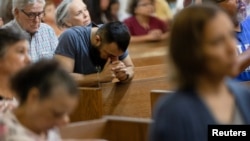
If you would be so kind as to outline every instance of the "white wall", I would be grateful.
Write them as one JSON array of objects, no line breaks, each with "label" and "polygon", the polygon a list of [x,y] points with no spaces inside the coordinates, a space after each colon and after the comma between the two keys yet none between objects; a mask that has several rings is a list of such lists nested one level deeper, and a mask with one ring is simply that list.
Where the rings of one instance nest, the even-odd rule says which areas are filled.
[{"label": "white wall", "polygon": [[128,0],[119,0],[120,4],[119,19],[121,21],[122,21],[130,16],[131,15],[126,12],[127,8],[127,3],[130,1]]}]

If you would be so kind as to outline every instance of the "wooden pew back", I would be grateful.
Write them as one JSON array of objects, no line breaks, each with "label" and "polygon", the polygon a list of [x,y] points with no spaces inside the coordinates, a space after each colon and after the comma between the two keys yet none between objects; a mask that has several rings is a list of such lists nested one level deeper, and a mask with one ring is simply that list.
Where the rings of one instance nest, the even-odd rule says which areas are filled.
[{"label": "wooden pew back", "polygon": [[161,89],[163,90],[157,89],[153,89],[155,90],[151,90],[150,93],[150,100],[152,115],[154,110],[154,109],[156,105],[159,101],[160,99],[172,93],[173,93],[173,91],[165,90]]},{"label": "wooden pew back", "polygon": [[63,139],[104,139],[110,141],[147,141],[148,139],[148,133],[149,127],[152,121],[149,119],[132,118],[124,117],[106,116],[102,118],[90,121],[88,121],[72,123],[60,129],[60,133]]},{"label": "wooden pew back", "polygon": [[70,116],[70,118],[72,122],[79,121],[95,119],[100,118],[103,116],[103,109],[102,92],[101,88],[81,87],[77,89],[79,89],[79,99],[77,108],[74,111]]},{"label": "wooden pew back", "polygon": [[103,105],[104,115],[108,115],[125,116],[131,117],[150,118],[151,116],[150,95],[150,91],[153,89],[169,89],[170,85],[166,82],[167,77],[158,77],[156,78],[148,78],[144,79],[134,80],[129,83],[125,84],[115,83],[110,83],[104,84],[102,85],[103,101]]},{"label": "wooden pew back", "polygon": [[161,64],[165,64],[167,59],[167,46],[166,41],[161,41],[163,42],[152,42],[140,43],[136,43],[130,44],[128,48],[129,54],[135,66],[135,67],[151,65]]}]

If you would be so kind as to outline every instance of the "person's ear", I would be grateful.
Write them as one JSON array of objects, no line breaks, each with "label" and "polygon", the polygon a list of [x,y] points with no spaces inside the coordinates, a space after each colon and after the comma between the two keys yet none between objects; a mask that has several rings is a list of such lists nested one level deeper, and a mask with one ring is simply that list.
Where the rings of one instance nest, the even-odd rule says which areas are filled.
[{"label": "person's ear", "polygon": [[100,35],[95,35],[95,42],[97,43],[94,45],[99,47],[101,44],[101,39]]},{"label": "person's ear", "polygon": [[20,13],[20,12],[16,7],[13,12],[14,17],[18,16]]},{"label": "person's ear", "polygon": [[39,88],[32,87],[34,88],[32,88],[28,91],[26,103],[33,103],[38,101],[39,99],[40,93],[38,89]]}]

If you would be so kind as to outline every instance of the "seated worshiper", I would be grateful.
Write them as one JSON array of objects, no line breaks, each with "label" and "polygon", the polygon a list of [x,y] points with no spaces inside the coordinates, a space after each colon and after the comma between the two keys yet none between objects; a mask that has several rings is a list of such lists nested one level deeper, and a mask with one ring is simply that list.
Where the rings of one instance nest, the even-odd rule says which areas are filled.
[{"label": "seated worshiper", "polygon": [[57,37],[54,31],[51,27],[44,23],[41,23],[41,19],[44,15],[44,12],[45,0],[13,0],[13,10],[14,20],[11,21],[2,27],[13,27],[19,30],[25,34],[29,37],[30,46],[29,53],[33,62],[38,60],[42,58],[53,58],[54,52],[56,48],[58,41]]},{"label": "seated worshiper", "polygon": [[0,16],[2,19],[4,24],[8,23],[10,21],[14,18],[12,12],[12,0],[1,0],[0,3]]},{"label": "seated worshiper", "polygon": [[10,78],[21,69],[30,63],[30,57],[28,53],[29,48],[29,44],[27,39],[25,35],[20,32],[18,32],[12,28],[4,28],[0,29],[0,83],[0,112],[1,112],[14,108],[18,104],[12,90],[11,91],[10,84]]},{"label": "seated worshiper", "polygon": [[154,41],[158,41],[162,40],[167,39],[168,35],[167,28],[167,23],[154,16],[153,17],[154,11],[154,5],[153,0],[130,0],[130,4],[128,6],[128,12],[133,15],[132,16],[124,20],[124,22],[128,27],[130,31],[131,35],[131,42],[135,42]]},{"label": "seated worshiper", "polygon": [[242,81],[249,81],[250,79],[250,51],[249,47],[250,43],[250,19],[249,17],[244,20],[240,22],[239,21],[238,17],[237,19],[238,7],[238,1],[236,0],[226,1],[228,0],[204,0],[203,2],[204,4],[211,3],[212,3],[219,6],[220,8],[224,9],[233,21],[234,23],[235,28],[234,29],[236,33],[237,41],[237,49],[238,59],[234,69],[233,68],[232,75],[234,78],[235,76],[237,80]]},{"label": "seated worshiper", "polygon": [[58,6],[56,10],[56,23],[59,28],[63,30],[64,29],[75,26],[86,26],[90,24],[91,24],[91,19],[86,4],[81,0],[63,0]]},{"label": "seated worshiper", "polygon": [[83,26],[78,26],[70,28],[63,33],[60,37],[58,46],[55,53],[55,58],[59,60],[66,70],[72,74],[78,82],[80,86],[95,86],[103,82],[111,82],[115,77],[122,82],[127,82],[133,78],[134,71],[133,70],[134,66],[128,53],[127,49],[130,39],[130,35],[126,25],[118,21],[105,24],[99,27]]},{"label": "seated worshiper", "polygon": [[170,33],[169,48],[169,55],[174,71],[171,83],[176,84],[173,94],[168,95],[159,101],[154,111],[153,122],[150,132],[150,141],[208,141],[208,125],[250,125],[250,91],[248,87],[243,84],[229,78],[228,76],[233,68],[237,57],[235,50],[236,44],[236,40],[234,30],[234,26],[228,15],[218,7],[205,5],[193,5],[185,8],[174,17]]},{"label": "seated worshiper", "polygon": [[59,29],[56,23],[55,12],[56,14],[55,10],[56,12],[56,6],[54,2],[52,1],[54,0],[45,0],[46,2],[44,9],[44,16],[42,18],[42,22],[47,24],[53,28],[57,36],[61,36],[60,35],[62,32],[63,31]]},{"label": "seated worshiper", "polygon": [[105,23],[116,21],[119,21],[118,14],[120,8],[120,4],[119,0],[109,0],[109,3],[107,8],[104,12],[103,10],[102,18],[102,22]]},{"label": "seated worshiper", "polygon": [[57,127],[63,126],[69,122],[69,114],[73,111],[77,104],[78,94],[77,86],[75,82],[72,78],[60,65],[57,61],[50,59],[46,60],[42,59],[23,69],[15,75],[11,80],[11,86],[12,90],[16,93],[16,96],[19,102],[19,106],[14,109],[5,113],[0,113],[0,140],[3,141],[61,141],[60,136],[58,133]]}]

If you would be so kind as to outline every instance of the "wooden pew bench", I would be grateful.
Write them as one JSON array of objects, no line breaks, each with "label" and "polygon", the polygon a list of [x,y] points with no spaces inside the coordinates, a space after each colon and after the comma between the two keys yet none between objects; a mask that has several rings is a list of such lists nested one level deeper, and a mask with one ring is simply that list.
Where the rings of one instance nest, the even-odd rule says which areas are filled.
[{"label": "wooden pew bench", "polygon": [[136,43],[130,44],[128,48],[129,54],[133,62],[136,67],[143,66],[161,64],[165,64],[167,59],[167,52],[166,41],[162,41],[164,42],[152,42],[140,43]]},{"label": "wooden pew bench", "polygon": [[73,122],[86,120],[97,119],[102,117],[102,115],[109,115],[126,116],[131,117],[150,118],[151,116],[150,92],[153,89],[169,89],[170,85],[166,81],[166,77],[158,77],[156,78],[149,78],[134,80],[129,83],[105,83],[101,85],[101,88],[79,88],[80,91],[79,104],[75,111],[71,115],[71,121]]},{"label": "wooden pew bench", "polygon": [[150,91],[153,89],[169,89],[170,85],[166,82],[167,77],[159,77],[155,78],[149,78],[134,80],[129,83],[124,84],[118,83],[110,83],[104,84],[102,85],[103,103],[103,110],[104,115],[111,115],[124,116],[133,117],[150,118],[151,116],[150,95]]},{"label": "wooden pew bench", "polygon": [[162,64],[166,64],[167,60],[166,55],[159,55],[157,56],[142,57],[140,58],[132,58],[133,63],[135,67],[148,66]]},{"label": "wooden pew bench", "polygon": [[148,139],[148,135],[149,125],[153,122],[149,119],[131,118],[126,117],[104,116],[103,118],[94,120],[80,122],[72,123],[60,129],[60,133],[63,139],[68,141],[70,139],[79,139],[77,140],[83,139],[87,140],[96,139],[100,139],[99,140],[103,139],[109,141],[147,141]]},{"label": "wooden pew bench", "polygon": [[159,77],[163,77],[167,76],[168,71],[167,67],[169,67],[165,64],[157,64],[159,65],[143,66],[139,67],[135,67],[134,72],[135,74],[133,79],[135,80],[140,79],[150,78]]}]

